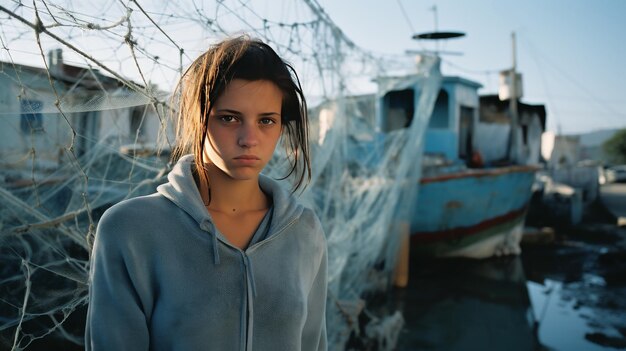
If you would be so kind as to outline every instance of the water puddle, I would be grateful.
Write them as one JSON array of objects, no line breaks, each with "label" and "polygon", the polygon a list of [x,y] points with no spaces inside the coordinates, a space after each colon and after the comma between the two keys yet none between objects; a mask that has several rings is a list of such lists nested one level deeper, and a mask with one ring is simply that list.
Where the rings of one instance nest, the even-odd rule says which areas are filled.
[{"label": "water puddle", "polygon": [[[542,344],[551,349],[562,350],[592,350],[622,349],[626,348],[619,326],[626,324],[626,315],[619,311],[588,306],[582,304],[597,304],[602,303],[602,295],[591,291],[584,292],[580,290],[581,284],[565,285],[559,281],[546,280],[543,285],[533,282],[527,282],[529,295],[538,324],[538,336]],[[576,296],[580,294],[585,294],[584,300]],[[599,281],[600,277],[593,277],[593,281]]]},{"label": "water puddle", "polygon": [[[524,269],[526,265],[521,257],[476,261],[430,261],[413,264],[410,284],[406,289],[397,291],[395,297],[397,308],[403,311],[405,325],[400,337],[398,350],[603,350],[626,349],[626,295],[623,287],[611,285],[601,276],[582,268],[574,275],[570,270],[564,276],[543,270],[542,277],[550,276],[576,278],[558,280],[547,278],[537,281],[527,280]],[[573,266],[561,261],[571,270]],[[577,270],[586,266],[579,263]],[[537,270],[530,275],[536,276]]]}]

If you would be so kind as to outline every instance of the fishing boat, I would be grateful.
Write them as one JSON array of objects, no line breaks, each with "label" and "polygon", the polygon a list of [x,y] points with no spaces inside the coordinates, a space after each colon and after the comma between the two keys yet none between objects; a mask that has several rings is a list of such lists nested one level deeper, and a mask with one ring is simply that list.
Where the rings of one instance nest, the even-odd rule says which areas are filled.
[{"label": "fishing boat", "polygon": [[[425,131],[422,149],[415,152],[423,153],[421,175],[417,194],[411,203],[401,204],[411,211],[409,218],[411,251],[420,256],[448,256],[478,258],[521,253],[519,247],[536,172],[539,168],[541,135],[545,127],[545,108],[541,105],[531,105],[520,102],[521,92],[521,77],[514,69],[501,72],[502,87],[498,96],[478,96],[479,83],[457,76],[443,76],[437,89],[437,96]],[[393,84],[382,84],[383,90],[378,92],[380,111],[378,128],[386,134],[410,126],[421,95],[425,91],[418,81],[395,77]],[[426,38],[445,39],[445,35],[430,34]]]},{"label": "fishing boat", "polygon": [[[458,76],[446,76],[441,74],[439,53],[421,53],[416,56],[418,75],[386,76],[375,78],[379,88],[376,94],[347,97],[343,100],[344,111],[352,110],[352,114],[345,114],[350,120],[354,138],[348,145],[348,162],[358,169],[367,168],[393,167],[394,141],[408,136],[416,139],[409,143],[417,171],[409,173],[417,186],[411,186],[393,206],[398,214],[396,220],[404,223],[391,230],[410,233],[410,240],[405,240],[405,246],[410,245],[410,251],[419,256],[483,258],[520,253],[520,243],[533,186],[541,159],[541,137],[545,128],[546,114],[544,106],[520,102],[522,94],[521,77],[514,68],[500,73],[501,86],[497,95],[479,96],[480,83]],[[312,113],[320,115],[320,120],[338,109],[338,102],[330,102],[317,107]],[[460,37],[461,32],[425,33],[426,38]],[[367,137],[360,136],[366,128],[354,121],[369,121],[375,131]],[[390,184],[395,180],[387,179],[376,184]],[[429,67],[430,72],[424,73],[424,67]]]}]

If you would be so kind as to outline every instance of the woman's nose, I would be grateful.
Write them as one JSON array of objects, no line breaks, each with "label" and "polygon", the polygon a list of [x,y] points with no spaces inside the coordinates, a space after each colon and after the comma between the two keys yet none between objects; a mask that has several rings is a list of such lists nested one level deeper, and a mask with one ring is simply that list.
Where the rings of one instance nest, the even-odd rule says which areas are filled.
[{"label": "woman's nose", "polygon": [[256,126],[252,126],[244,124],[240,130],[238,141],[238,146],[249,148],[258,145],[258,132]]}]

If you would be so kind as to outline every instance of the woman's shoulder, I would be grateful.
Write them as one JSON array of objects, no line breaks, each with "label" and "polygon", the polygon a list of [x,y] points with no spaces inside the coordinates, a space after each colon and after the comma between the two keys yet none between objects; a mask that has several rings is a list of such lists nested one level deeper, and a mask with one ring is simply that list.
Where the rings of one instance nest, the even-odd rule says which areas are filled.
[{"label": "woman's shoulder", "polygon": [[122,236],[128,237],[127,233],[132,233],[136,236],[140,236],[141,233],[147,232],[150,225],[158,219],[163,218],[169,213],[171,214],[171,202],[164,198],[161,194],[157,193],[124,200],[114,205],[105,211],[98,223],[96,237],[101,239],[118,240]]},{"label": "woman's shoulder", "polygon": [[300,217],[302,224],[305,224],[309,226],[317,231],[321,231],[323,233],[321,222],[319,218],[314,210],[306,206],[303,206],[303,209],[301,217]]},{"label": "woman's shoulder", "polygon": [[142,196],[124,200],[112,206],[106,210],[100,220],[100,223],[112,221],[123,223],[128,222],[136,222],[137,219],[148,219],[151,217],[159,216],[161,212],[168,210],[169,204],[170,202],[161,195],[156,193],[150,195]]},{"label": "woman's shoulder", "polygon": [[325,245],[326,241],[326,236],[321,222],[315,211],[309,207],[303,206],[303,210],[301,215],[299,219],[298,227],[298,231],[306,233],[308,237],[312,238],[314,242]]}]

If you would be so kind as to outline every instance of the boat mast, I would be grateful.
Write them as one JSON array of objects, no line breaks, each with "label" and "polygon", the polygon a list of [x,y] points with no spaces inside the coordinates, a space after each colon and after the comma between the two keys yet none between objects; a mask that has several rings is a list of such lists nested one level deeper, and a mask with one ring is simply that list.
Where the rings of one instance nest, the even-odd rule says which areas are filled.
[{"label": "boat mast", "polygon": [[511,123],[511,134],[509,151],[510,151],[509,157],[513,162],[517,163],[517,150],[518,140],[517,129],[519,122],[518,114],[517,95],[518,95],[517,88],[516,58],[516,36],[515,32],[511,32],[512,44],[512,67],[509,73],[511,85],[510,89],[509,108]]},{"label": "boat mast", "polygon": [[[435,5],[433,5],[431,9],[433,11],[434,17],[434,32],[438,32],[438,23],[437,6]],[[439,54],[439,40],[436,40],[435,42],[436,46],[435,55],[438,56]]]}]

